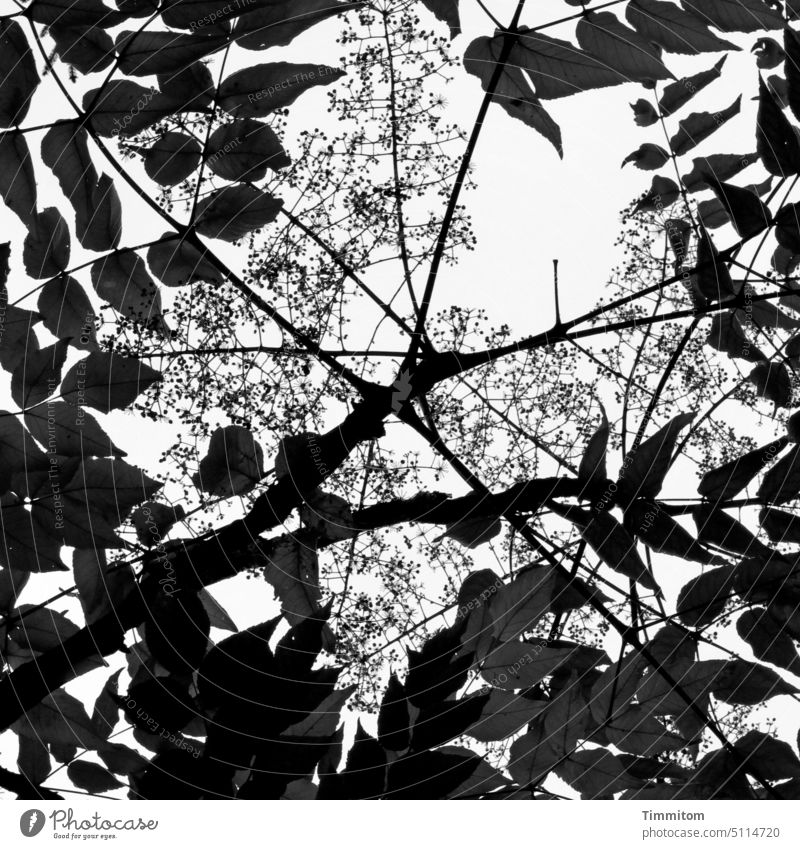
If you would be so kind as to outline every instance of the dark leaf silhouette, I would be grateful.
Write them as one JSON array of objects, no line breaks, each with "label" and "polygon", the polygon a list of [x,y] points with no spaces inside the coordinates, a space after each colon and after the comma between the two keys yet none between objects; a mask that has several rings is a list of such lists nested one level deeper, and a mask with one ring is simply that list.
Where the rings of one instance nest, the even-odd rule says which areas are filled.
[{"label": "dark leaf silhouette", "polygon": [[[539,98],[528,80],[520,69],[508,63],[504,67],[495,88],[493,101],[497,103],[512,117],[516,118],[537,131],[553,145],[560,157],[563,157],[563,146],[560,128],[543,107]],[[502,49],[502,43],[487,37],[480,37],[472,42],[467,48],[464,55],[464,64],[466,71],[480,78],[483,89],[487,91],[498,63]]]},{"label": "dark leaf silhouette", "polygon": [[36,214],[37,194],[35,175],[28,145],[24,134],[16,131],[0,132],[0,195],[7,206],[27,225],[32,222]]},{"label": "dark leaf silhouette", "polygon": [[626,18],[641,36],[659,45],[669,52],[694,55],[698,53],[738,49],[732,43],[718,37],[710,32],[707,25],[702,19],[670,2],[661,2],[661,0],[631,0],[626,9]]},{"label": "dark leaf silhouette", "polygon": [[0,20],[0,78],[3,82],[0,92],[0,127],[10,127],[20,124],[26,116],[30,107],[31,99],[39,83],[39,77],[31,49],[23,30],[17,21],[6,17]]},{"label": "dark leaf silhouette", "polygon": [[144,160],[145,170],[150,178],[163,185],[170,186],[179,184],[192,174],[200,163],[202,156],[202,149],[198,141],[185,133],[175,132],[164,133],[147,151]]},{"label": "dark leaf silhouette", "polygon": [[739,114],[741,107],[741,95],[730,106],[715,113],[704,112],[698,113],[693,113],[679,123],[679,129],[670,140],[670,147],[675,155],[680,156],[691,150],[711,135],[733,117]]},{"label": "dark leaf silhouette", "polygon": [[761,78],[759,84],[759,106],[757,122],[757,150],[766,170],[773,175],[784,177],[800,172],[800,142],[790,123],[783,113],[773,94],[769,90]]},{"label": "dark leaf silhouette", "polygon": [[711,25],[724,32],[755,32],[761,30],[781,29],[785,24],[780,13],[762,0],[710,0],[703,2],[682,0],[682,4],[700,18],[705,20]]},{"label": "dark leaf silhouette", "polygon": [[645,83],[652,83],[658,80],[669,79],[672,75],[662,62],[659,49],[650,41],[624,25],[610,12],[589,12],[579,20],[576,30],[576,36],[581,49],[603,60],[607,66],[616,70],[629,80]]},{"label": "dark leaf silhouette", "polygon": [[714,175],[708,174],[705,179],[726,209],[737,232],[742,239],[748,239],[758,234],[768,227],[772,219],[769,209],[756,195],[749,190],[721,182]]},{"label": "dark leaf silhouette", "polygon": [[695,95],[721,76],[722,69],[728,56],[723,56],[712,68],[682,79],[666,86],[659,101],[659,107],[663,115],[668,116],[676,112],[692,99]]},{"label": "dark leaf silhouette", "polygon": [[219,88],[218,97],[220,106],[235,117],[263,117],[276,110],[290,105],[301,95],[313,87],[330,85],[343,76],[343,71],[323,65],[279,62],[259,65],[233,73],[223,80]]},{"label": "dark leaf silhouette", "polygon": [[229,186],[214,193],[199,203],[196,212],[195,228],[200,235],[232,242],[275,220],[283,205],[283,201],[250,185]]},{"label": "dark leaf silhouette", "polygon": [[130,405],[139,395],[161,379],[160,373],[138,360],[111,353],[95,352],[75,364],[64,377],[61,387],[61,394],[66,402],[74,405],[85,404],[102,412],[108,412],[113,409],[121,409]]}]

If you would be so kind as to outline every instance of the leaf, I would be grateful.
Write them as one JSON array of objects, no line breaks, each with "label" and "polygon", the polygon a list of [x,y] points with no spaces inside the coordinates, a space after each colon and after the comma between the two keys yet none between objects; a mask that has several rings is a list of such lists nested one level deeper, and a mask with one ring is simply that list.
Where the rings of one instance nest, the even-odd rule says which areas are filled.
[{"label": "leaf", "polygon": [[249,429],[236,425],[216,429],[211,437],[207,454],[200,462],[199,469],[192,479],[194,484],[203,491],[219,497],[230,497],[234,495],[241,495],[251,491],[264,476],[263,450]]},{"label": "leaf", "polygon": [[124,744],[110,744],[99,750],[98,754],[110,771],[123,775],[137,774],[142,772],[148,767],[148,761],[139,753]]},{"label": "leaf", "polygon": [[447,755],[460,755],[468,762],[477,763],[468,779],[448,794],[447,799],[473,799],[477,797],[484,798],[484,794],[488,794],[508,785],[508,778],[502,773],[488,764],[484,758],[476,760],[477,756],[469,750],[461,747],[451,745],[442,747],[438,751]]},{"label": "leaf", "polygon": [[0,87],[0,127],[8,127],[21,124],[29,111],[31,99],[39,83],[39,76],[30,46],[24,32],[18,22],[8,17],[3,17],[0,21],[0,79],[3,83]]},{"label": "leaf", "polygon": [[757,120],[757,149],[763,165],[769,173],[783,178],[800,172],[800,142],[791,125],[762,78],[759,78],[759,106]]},{"label": "leaf", "polygon": [[634,113],[634,120],[637,126],[644,127],[651,126],[659,121],[659,119],[657,111],[649,101],[644,99],[640,99],[635,103],[630,105]]},{"label": "leaf", "polygon": [[800,518],[792,514],[772,508],[763,508],[759,514],[759,522],[766,532],[770,540],[777,543],[800,543]]},{"label": "leaf", "polygon": [[5,411],[0,411],[0,490],[7,491],[12,485],[12,481],[16,473],[26,473],[40,468],[45,465],[46,459],[17,417]]},{"label": "leaf", "polygon": [[638,168],[642,170],[656,170],[662,167],[670,159],[670,154],[658,145],[650,143],[647,143],[642,145],[635,151],[628,155],[623,161],[622,166],[628,163],[632,163]]},{"label": "leaf", "polygon": [[238,629],[231,617],[215,598],[204,588],[199,591],[198,595],[209,618],[210,626],[236,633]]},{"label": "leaf", "polygon": [[62,613],[46,608],[38,608],[34,605],[21,605],[14,613],[18,618],[9,629],[8,636],[21,647],[37,652],[43,652],[60,646],[68,639],[78,633],[79,628]]},{"label": "leaf", "polygon": [[716,313],[713,317],[706,343],[713,348],[727,354],[731,358],[740,358],[750,362],[761,362],[764,358],[763,353],[754,345],[750,341],[744,332],[735,311]]},{"label": "leaf", "polygon": [[265,570],[265,578],[273,587],[281,603],[281,609],[288,622],[293,625],[317,614],[321,597],[319,585],[319,570],[316,552],[292,538],[282,540],[274,547]]},{"label": "leaf", "polygon": [[706,0],[690,2],[681,0],[683,6],[714,27],[724,32],[742,32],[749,33],[764,30],[780,29],[785,25],[781,14],[762,0]]},{"label": "leaf", "polygon": [[119,68],[124,74],[134,76],[147,76],[181,71],[193,63],[224,47],[227,41],[226,36],[219,34],[183,34],[171,32],[143,31],[134,31],[124,30],[116,36],[115,47],[119,56],[118,61]]},{"label": "leaf", "polygon": [[[412,753],[393,762],[388,767],[385,798],[394,799],[442,799],[456,791],[471,779],[473,775],[484,761],[476,755],[450,754],[443,749],[435,751]],[[368,796],[374,796],[376,788],[374,779],[370,778],[371,787]],[[453,747],[445,747],[449,750]]]},{"label": "leaf", "polygon": [[[537,97],[544,100],[559,98],[596,88],[618,85],[626,81],[624,75],[612,67],[608,67],[603,60],[581,50],[570,43],[521,25],[517,30],[515,42],[509,55],[508,63],[526,72],[532,81]],[[496,36],[494,40],[498,47],[502,44],[504,36]]]},{"label": "leaf", "polygon": [[28,572],[19,571],[11,569],[2,569],[0,572],[0,612],[7,614],[11,609],[17,605],[19,597],[29,579],[30,575]]},{"label": "leaf", "polygon": [[659,102],[659,108],[663,116],[668,117],[676,112],[692,99],[695,95],[721,76],[722,69],[728,56],[724,56],[710,69],[681,79],[667,86],[664,90]]},{"label": "leaf", "polygon": [[386,690],[381,702],[377,721],[378,739],[381,745],[387,750],[401,752],[409,748],[410,740],[410,719],[408,702],[406,696],[405,688],[393,672],[389,679]]},{"label": "leaf", "polygon": [[765,474],[757,493],[757,497],[763,502],[779,504],[792,499],[800,492],[800,445],[794,444],[786,455],[782,458]]},{"label": "leaf", "polygon": [[251,232],[275,220],[283,205],[283,201],[250,185],[232,185],[216,191],[201,201],[197,206],[194,224],[197,233],[204,236],[234,242]]},{"label": "leaf", "polygon": [[777,673],[767,667],[741,660],[732,660],[724,664],[712,687],[712,693],[715,697],[731,704],[755,705],[778,695],[796,695],[800,690],[784,681]]},{"label": "leaf", "polygon": [[36,213],[37,199],[36,181],[31,157],[25,134],[17,131],[0,132],[0,196],[11,211],[15,213],[26,226],[33,221]]},{"label": "leaf", "polygon": [[[216,89],[216,85],[207,66],[201,62],[197,62],[176,73],[157,75],[158,85],[165,103],[171,111],[186,112],[204,110],[212,104]],[[212,0],[216,5],[218,0]]]},{"label": "leaf", "polygon": [[707,300],[723,302],[730,299],[738,294],[737,285],[733,282],[726,262],[722,260],[707,231],[702,227],[698,245],[696,273],[692,277],[699,291]]},{"label": "leaf", "polygon": [[171,186],[178,185],[190,176],[200,163],[202,156],[202,147],[195,138],[184,133],[175,131],[164,133],[148,148],[144,158],[144,170],[150,178],[162,185]]},{"label": "leaf", "polygon": [[489,698],[483,707],[480,717],[466,731],[467,735],[481,742],[494,742],[504,740],[512,736],[539,716],[547,706],[546,702],[532,699],[510,692],[494,688],[489,691]]},{"label": "leaf", "polygon": [[27,275],[36,279],[48,278],[57,275],[68,267],[70,254],[70,239],[68,225],[57,209],[51,207],[33,216],[29,224],[29,230],[24,240],[23,253],[23,261]]},{"label": "leaf", "polygon": [[624,525],[630,534],[637,537],[653,550],[684,559],[692,560],[705,564],[716,564],[724,561],[709,552],[664,510],[664,505],[658,502],[638,498],[625,511]]},{"label": "leaf", "polygon": [[328,86],[344,75],[344,71],[323,65],[276,62],[256,66],[238,71],[225,78],[219,87],[218,102],[222,109],[238,118],[249,117],[263,117],[278,109],[291,105],[300,95],[316,86]]},{"label": "leaf", "polygon": [[134,573],[130,566],[123,563],[112,564],[113,568],[109,569],[104,550],[76,548],[73,552],[73,571],[78,595],[87,625],[93,624],[107,614],[114,614],[136,588]]},{"label": "leaf", "polygon": [[714,113],[704,112],[692,113],[685,119],[679,122],[679,130],[670,138],[670,147],[675,156],[681,156],[695,147],[711,135],[725,123],[741,111],[741,95],[739,95],[729,107]]},{"label": "leaf", "polygon": [[606,749],[592,749],[574,752],[554,769],[556,774],[578,791],[583,799],[610,798],[615,793],[640,786],[640,782],[630,777],[627,773],[621,760]]},{"label": "leaf", "polygon": [[74,785],[92,794],[103,793],[125,786],[107,770],[98,764],[85,761],[78,760],[71,762],[67,768],[67,776]]},{"label": "leaf", "polygon": [[520,642],[511,642],[499,646],[488,653],[481,668],[481,675],[491,686],[505,690],[510,690],[531,687],[550,675],[576,652],[578,647],[553,649],[542,645]]},{"label": "leaf", "polygon": [[45,521],[39,511],[28,510],[12,496],[1,496],[0,503],[2,509],[3,545],[0,549],[0,563],[9,569],[31,572],[62,571],[67,569],[60,558],[61,542],[55,534],[51,522]]},{"label": "leaf", "polygon": [[24,417],[25,424],[35,439],[46,449],[58,455],[68,457],[111,456],[124,457],[127,453],[116,446],[94,418],[83,409],[77,414],[75,408],[60,401],[50,401],[26,410]]},{"label": "leaf", "polygon": [[707,571],[686,583],[679,592],[676,611],[681,621],[690,626],[697,627],[711,623],[723,613],[727,600],[732,597],[733,585],[733,568],[726,565]]},{"label": "leaf", "polygon": [[669,52],[693,55],[699,53],[738,49],[735,45],[712,34],[704,22],[689,12],[683,10],[673,3],[656,0],[631,0],[626,9],[626,18],[642,37],[659,45]]},{"label": "leaf", "polygon": [[519,572],[510,583],[498,586],[494,583],[489,585],[485,601],[488,599],[488,624],[490,630],[499,641],[515,640],[523,634],[532,630],[543,616],[550,612],[555,586],[553,572],[548,568],[528,568]]},{"label": "leaf", "polygon": [[107,28],[119,25],[126,18],[126,14],[108,8],[99,0],[34,0],[28,8],[31,19],[38,23],[48,25],[60,23],[72,25],[95,25]]},{"label": "leaf", "polygon": [[450,38],[452,39],[461,33],[461,29],[458,4],[460,0],[422,0],[423,5],[433,13],[437,19],[446,23],[450,29]]},{"label": "leaf", "polygon": [[408,649],[408,670],[405,681],[406,696],[411,705],[420,708],[434,704],[448,698],[459,690],[466,684],[470,667],[473,659],[471,655],[461,653],[454,658],[455,652],[460,649],[460,641],[457,633],[450,629],[445,629],[435,634],[424,643],[420,652]]},{"label": "leaf", "polygon": [[50,693],[37,705],[27,710],[25,714],[14,722],[11,727],[17,734],[49,743],[73,745],[92,750],[102,748],[106,742],[94,730],[91,720],[83,706],[77,699],[61,688]]},{"label": "leaf", "polygon": [[[570,751],[574,749],[580,739],[586,737],[590,719],[590,710],[582,691],[578,671],[573,669],[569,678],[551,700],[543,716],[545,730],[554,743],[556,750]],[[551,686],[551,692],[555,689]]]},{"label": "leaf", "polygon": [[756,66],[763,69],[771,69],[776,67],[784,61],[785,55],[783,48],[773,38],[759,38],[751,48],[751,52],[757,56]]},{"label": "leaf", "polygon": [[[261,50],[268,47],[288,45],[300,34],[309,28],[331,17],[362,6],[360,2],[339,3],[332,0],[274,0],[242,14],[234,25],[233,38],[243,48],[253,50]],[[457,4],[458,0],[422,0],[428,8],[441,7],[441,11],[448,10],[448,17],[452,19],[453,9],[455,13],[455,21],[458,21]],[[217,0],[213,0],[209,5],[218,10]],[[451,21],[436,14],[441,19]],[[451,38],[456,34],[451,32]]]},{"label": "leaf", "polygon": [[185,510],[179,505],[174,507],[170,505],[162,504],[155,502],[147,502],[137,507],[131,518],[135,528],[139,542],[149,547],[160,545],[175,523],[185,518]]},{"label": "leaf", "polygon": [[43,783],[49,775],[51,770],[51,761],[47,745],[30,737],[20,736],[18,740],[19,747],[17,761],[18,772],[34,787]]},{"label": "leaf", "polygon": [[148,616],[144,624],[144,641],[155,659],[169,671],[181,676],[199,668],[207,652],[210,623],[208,616],[196,593],[183,590],[168,590],[169,584],[165,584],[164,589],[148,607]]},{"label": "leaf", "polygon": [[667,752],[675,751],[686,747],[687,741],[677,734],[668,730],[660,721],[638,706],[631,706],[627,710],[608,722],[604,729],[609,742],[620,750],[645,757],[649,757]]},{"label": "leaf", "polygon": [[755,194],[747,189],[721,182],[711,174],[706,174],[706,181],[711,187],[717,197],[726,209],[739,236],[743,239],[749,239],[768,228],[772,221],[772,217],[769,209]]},{"label": "leaf", "polygon": [[639,555],[634,541],[620,523],[606,511],[595,514],[576,508],[560,509],[551,504],[551,510],[578,525],[582,537],[609,567],[659,594],[660,589]]},{"label": "leaf", "polygon": [[290,737],[330,738],[338,727],[341,712],[348,699],[357,689],[357,685],[351,685],[343,689],[334,691],[324,698],[322,702],[315,709],[299,722],[290,726],[283,732],[283,736]]},{"label": "leaf", "polygon": [[749,166],[757,162],[759,158],[757,153],[750,153],[746,154],[710,154],[705,157],[697,157],[692,160],[692,170],[682,176],[681,180],[688,191],[700,191],[708,185],[707,176],[712,175],[717,181],[725,181],[736,175]]},{"label": "leaf", "polygon": [[769,613],[766,608],[752,608],[741,614],[736,624],[738,634],[751,648],[756,658],[788,670],[794,675],[800,674],[800,656],[791,637]]},{"label": "leaf", "polygon": [[211,134],[206,147],[206,162],[211,171],[227,180],[256,182],[264,178],[268,168],[276,172],[292,163],[274,130],[266,124],[246,117],[220,126]]},{"label": "leaf", "polygon": [[783,248],[792,252],[800,251],[800,205],[796,204],[785,204],[779,211],[775,217],[775,235],[779,245]]},{"label": "leaf", "polygon": [[437,747],[463,735],[480,716],[489,698],[488,692],[455,700],[446,700],[437,704],[425,706],[421,709],[412,729],[411,748],[413,752],[420,752]]},{"label": "leaf", "polygon": [[785,59],[784,68],[787,87],[787,94],[788,104],[795,118],[800,119],[800,39],[795,31],[787,26],[784,30],[784,39]]},{"label": "leaf", "polygon": [[482,544],[489,541],[501,533],[502,523],[500,519],[490,516],[463,519],[448,525],[444,535],[453,539],[460,544],[467,548],[472,549],[476,548]]},{"label": "leaf", "polygon": [[[652,670],[641,682],[637,691],[637,696],[640,706],[651,714],[681,717],[691,714],[692,710],[683,696],[656,670]],[[684,661],[671,665],[669,673],[691,702],[696,704],[701,703],[713,689],[725,665],[725,661],[715,660],[688,662]]]},{"label": "leaf", "polygon": [[142,259],[135,252],[126,250],[107,255],[95,261],[92,265],[90,271],[93,286],[98,295],[127,319],[146,326],[160,327],[162,318],[160,294],[157,285],[148,272]]},{"label": "leaf", "polygon": [[324,539],[332,541],[351,539],[355,535],[353,517],[349,503],[339,496],[317,489],[306,501],[300,512],[300,516],[303,523],[314,530]]},{"label": "leaf", "polygon": [[656,211],[660,213],[667,207],[671,206],[680,195],[680,188],[673,180],[658,175],[653,178],[650,189],[643,195],[637,203],[634,211],[641,212]]},{"label": "leaf", "polygon": [[151,368],[139,360],[107,352],[93,352],[73,366],[64,377],[61,388],[62,396],[67,403],[80,406],[87,405],[105,413],[109,412],[113,409],[122,409],[130,405],[143,392],[162,379],[161,373]]},{"label": "leaf", "polygon": [[65,122],[54,125],[43,137],[41,148],[42,159],[45,165],[51,169],[56,177],[63,193],[76,212],[76,233],[78,240],[82,243],[94,215],[94,201],[99,177],[91,159],[88,148],[88,134],[85,128],[74,122]]},{"label": "leaf", "polygon": [[[512,118],[516,118],[537,131],[552,144],[559,156],[563,158],[563,148],[560,128],[547,112],[528,81],[519,68],[506,64],[494,89],[492,101],[500,105]],[[480,79],[483,90],[487,91],[492,80],[502,49],[502,44],[495,39],[480,36],[469,44],[464,55],[464,66],[468,73],[476,76]]]},{"label": "leaf", "polygon": [[643,442],[628,455],[625,466],[617,482],[618,488],[622,490],[626,499],[631,500],[636,497],[654,498],[660,491],[670,465],[680,431],[689,425],[695,417],[695,413],[681,413],[673,418],[656,433]]},{"label": "leaf", "polygon": [[578,471],[578,478],[585,483],[587,488],[607,478],[606,457],[610,429],[605,409],[601,407],[602,417],[602,423],[588,442],[580,463]]},{"label": "leaf", "polygon": [[113,673],[106,681],[95,702],[91,720],[96,733],[103,739],[108,739],[119,721],[120,711],[118,700],[118,684],[122,669]]},{"label": "leaf", "polygon": [[782,437],[743,455],[708,472],[704,475],[698,488],[699,494],[711,501],[726,501],[732,498],[751,482],[766,465],[772,462],[777,454],[787,446],[788,440]]},{"label": "leaf", "polygon": [[95,132],[102,137],[133,136],[161,121],[173,111],[173,103],[153,87],[146,88],[130,80],[121,79],[117,80],[112,79],[101,88],[89,90],[84,96],[82,102],[83,110],[90,114],[91,125]]},{"label": "leaf", "polygon": [[544,729],[544,724],[541,718],[537,718],[531,724],[530,728],[526,734],[514,741],[510,749],[508,764],[508,770],[515,782],[521,786],[538,785],[545,777],[561,760],[566,752],[560,750]]},{"label": "leaf", "polygon": [[48,27],[48,33],[54,40],[56,52],[62,61],[84,74],[95,73],[103,70],[110,66],[114,60],[114,44],[110,36],[102,29],[98,27],[86,28],[80,25],[60,25],[56,23]]},{"label": "leaf", "polygon": [[[223,275],[207,257],[206,251],[201,252],[196,246],[181,238],[176,234],[164,233],[159,242],[149,248],[147,254],[147,262],[153,274],[166,286],[174,287],[196,283],[218,284],[223,282]],[[169,238],[172,234],[176,238]]]},{"label": "leaf", "polygon": [[59,537],[65,544],[81,548],[104,548],[120,546],[121,540],[113,530],[125,520],[134,506],[148,499],[161,487],[160,483],[150,478],[139,469],[119,459],[85,459],[79,462],[77,458],[66,464],[57,486],[52,486],[47,473],[43,474],[43,490],[36,499],[33,509],[34,515],[39,515],[42,522],[51,522]]},{"label": "leaf", "polygon": [[603,723],[621,710],[626,709],[634,695],[644,672],[647,662],[639,651],[631,651],[615,664],[610,665],[595,682],[592,687],[589,705],[592,717],[598,723]]},{"label": "leaf", "polygon": [[777,739],[761,731],[753,729],[735,742],[734,748],[745,760],[744,766],[746,770],[752,769],[759,777],[769,781],[777,781],[790,778],[800,778],[800,761],[788,743]]},{"label": "leaf", "polygon": [[576,30],[576,37],[581,48],[588,53],[602,60],[608,67],[616,70],[628,80],[648,83],[673,77],[661,60],[660,51],[650,40],[641,37],[636,31],[625,26],[610,12],[588,12],[579,20]]},{"label": "leaf", "polygon": [[693,511],[692,515],[698,530],[698,538],[701,542],[710,543],[725,550],[745,555],[758,553],[769,554],[769,549],[762,543],[742,524],[726,513],[709,504],[702,504]]},{"label": "leaf", "polygon": [[34,406],[55,393],[58,385],[61,381],[61,370],[66,359],[67,349],[67,342],[60,341],[39,351],[30,354],[12,373],[11,386],[12,397],[17,405],[23,409]]}]

